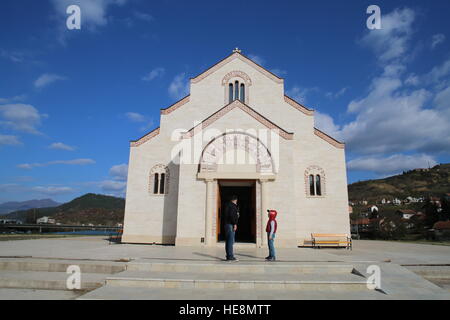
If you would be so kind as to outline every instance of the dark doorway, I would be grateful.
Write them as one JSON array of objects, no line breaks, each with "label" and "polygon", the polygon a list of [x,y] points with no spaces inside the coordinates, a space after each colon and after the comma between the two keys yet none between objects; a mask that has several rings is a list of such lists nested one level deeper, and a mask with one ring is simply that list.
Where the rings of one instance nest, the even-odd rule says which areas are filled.
[{"label": "dark doorway", "polygon": [[239,217],[238,227],[235,238],[237,242],[241,242],[256,243],[256,186],[255,181],[239,180],[220,180],[218,186],[218,213],[217,237],[218,241],[224,241],[225,239],[224,227],[221,219],[222,209],[227,201],[230,201],[231,196],[235,195],[238,197]]}]

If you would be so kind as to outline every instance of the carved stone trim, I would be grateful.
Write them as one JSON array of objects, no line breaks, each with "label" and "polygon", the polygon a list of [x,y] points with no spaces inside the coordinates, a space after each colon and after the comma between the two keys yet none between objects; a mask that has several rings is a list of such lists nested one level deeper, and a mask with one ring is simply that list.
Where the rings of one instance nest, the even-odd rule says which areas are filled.
[{"label": "carved stone trim", "polygon": [[[158,196],[162,196],[168,194],[169,190],[170,174],[169,167],[163,164],[157,164],[151,168],[149,175],[149,181],[148,190],[151,195]],[[154,177],[155,173],[159,173],[159,177],[162,173],[165,174],[164,190],[164,194],[160,194],[160,193],[157,194],[153,193],[154,189],[154,184],[155,180]],[[158,181],[158,191],[160,186],[160,181]]]},{"label": "carved stone trim", "polygon": [[[305,191],[305,193],[306,197],[310,197],[319,198],[325,197],[326,193],[326,179],[325,172],[320,166],[314,165],[310,165],[312,166],[307,167],[304,173]],[[321,195],[319,196],[310,194],[309,177],[310,175],[314,175],[314,185],[315,183],[315,177],[317,174],[320,175],[321,187]]]},{"label": "carved stone trim", "polygon": [[160,128],[158,127],[144,136],[137,140],[133,141],[131,141],[130,146],[133,147],[137,147],[156,136],[160,133]]},{"label": "carved stone trim", "polygon": [[309,116],[313,116],[314,114],[314,110],[309,109],[297,102],[293,99],[285,95],[284,94],[284,98],[285,102],[292,106],[301,112]]},{"label": "carved stone trim", "polygon": [[274,165],[272,157],[266,146],[257,138],[242,132],[234,132],[232,133],[228,133],[217,137],[204,148],[200,161],[199,172],[217,172],[218,164],[223,158],[227,151],[236,149],[243,150],[252,157],[247,160],[255,165],[256,163],[257,172],[264,174],[274,174]]},{"label": "carved stone trim", "polygon": [[245,112],[268,128],[271,129],[276,130],[279,135],[283,138],[287,140],[292,140],[294,135],[293,133],[289,133],[261,115],[251,108],[240,101],[239,100],[235,100],[212,115],[196,126],[190,129],[188,132],[184,133],[182,137],[186,139],[191,137],[198,131],[194,129],[200,128],[204,129],[216,121],[235,108],[238,108]]},{"label": "carved stone trim", "polygon": [[163,109],[160,110],[160,114],[165,115],[169,114],[174,111],[181,107],[183,105],[190,101],[190,95],[188,95],[172,105],[167,108]]},{"label": "carved stone trim", "polygon": [[335,147],[339,149],[344,149],[345,147],[345,143],[340,142],[331,137],[323,132],[316,128],[314,128],[314,134],[319,137],[326,141]]},{"label": "carved stone trim", "polygon": [[222,84],[223,86],[229,83],[229,80],[233,78],[238,77],[244,80],[246,85],[249,86],[253,85],[252,84],[252,82],[250,78],[245,72],[239,71],[232,71],[228,73],[227,73],[222,80]]},{"label": "carved stone trim", "polygon": [[275,82],[280,84],[283,83],[283,79],[278,77],[269,71],[265,69],[250,59],[238,52],[234,52],[234,53],[230,55],[213,66],[194,78],[191,78],[191,83],[197,83],[199,82],[211,74],[216,71],[229,62],[236,58],[252,66],[257,70],[274,81]]}]

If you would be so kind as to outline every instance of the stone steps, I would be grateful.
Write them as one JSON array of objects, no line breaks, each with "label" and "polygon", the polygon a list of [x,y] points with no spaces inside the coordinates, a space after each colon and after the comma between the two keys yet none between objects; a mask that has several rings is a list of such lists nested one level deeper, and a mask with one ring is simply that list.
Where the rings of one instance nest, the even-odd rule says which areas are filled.
[{"label": "stone steps", "polygon": [[67,268],[72,265],[76,265],[79,266],[82,273],[93,273],[112,274],[126,270],[126,263],[110,262],[84,261],[85,260],[68,260],[46,259],[0,259],[0,271],[15,271],[60,272],[66,272]]},{"label": "stone steps", "polygon": [[89,291],[104,286],[106,277],[125,270],[127,265],[123,263],[76,260],[40,259],[35,259],[31,258],[23,259],[16,259],[10,258],[8,259],[0,259],[0,288],[5,289],[10,289],[14,288],[19,289],[50,290],[68,290],[66,282],[70,275],[66,271],[69,266],[75,265],[80,267],[81,275],[81,290]]},{"label": "stone steps", "polygon": [[[62,272],[54,272],[22,271],[0,271],[0,288],[11,288],[34,289],[57,290],[68,290],[66,283],[69,274]],[[81,278],[81,286],[80,290],[92,290],[100,287],[104,285],[106,276],[108,275],[96,273],[82,273]]]},{"label": "stone steps", "polygon": [[284,274],[350,274],[354,269],[353,265],[345,264],[315,263],[305,264],[307,263],[298,264],[278,262],[256,262],[252,263],[244,262],[210,262],[206,263],[190,262],[174,262],[170,261],[166,262],[130,263],[126,266],[128,271],[166,272],[201,273],[221,273],[230,274],[243,273],[266,274],[275,274],[279,273]]},{"label": "stone steps", "polygon": [[367,290],[366,281],[364,277],[349,273],[324,274],[280,273],[253,273],[249,272],[243,273],[238,273],[202,272],[198,273],[186,272],[158,272],[136,271],[125,271],[106,278],[106,286],[123,287],[150,288],[173,288],[196,289],[229,289],[274,290],[327,290],[339,287],[346,290]]},{"label": "stone steps", "polygon": [[109,286],[107,285],[79,297],[77,300],[197,300],[201,301],[210,300],[296,300],[314,299],[325,300],[341,300],[345,299],[350,300],[361,300],[365,299],[370,300],[389,299],[389,296],[374,290],[344,290],[341,288],[331,288],[324,290],[320,290],[316,288],[309,290],[279,290],[273,289],[269,290],[251,289],[217,289],[211,288],[205,289],[161,288],[121,287]]}]

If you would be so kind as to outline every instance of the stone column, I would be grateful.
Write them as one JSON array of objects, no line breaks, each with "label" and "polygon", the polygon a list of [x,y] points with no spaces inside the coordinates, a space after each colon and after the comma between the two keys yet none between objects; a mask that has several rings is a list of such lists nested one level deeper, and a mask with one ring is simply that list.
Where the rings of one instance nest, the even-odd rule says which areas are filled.
[{"label": "stone column", "polygon": [[261,190],[261,242],[260,242],[262,247],[267,245],[266,227],[267,217],[268,202],[267,185],[268,180],[260,180]]},{"label": "stone column", "polygon": [[214,196],[214,180],[212,179],[207,179],[205,180],[206,184],[206,197],[205,220],[205,245],[208,246],[212,246],[213,244],[213,236],[212,232],[213,228],[212,224],[213,222],[214,208],[214,202],[213,204]]}]

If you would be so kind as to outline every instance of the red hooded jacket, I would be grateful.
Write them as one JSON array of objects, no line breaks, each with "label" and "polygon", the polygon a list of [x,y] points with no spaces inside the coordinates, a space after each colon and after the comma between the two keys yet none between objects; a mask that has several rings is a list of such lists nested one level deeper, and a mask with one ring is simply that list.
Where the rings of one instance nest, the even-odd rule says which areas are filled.
[{"label": "red hooded jacket", "polygon": [[276,233],[277,229],[277,220],[276,222],[277,211],[275,210],[269,210],[269,219],[266,226],[266,232],[271,232],[271,221],[274,221],[274,228],[273,233]]}]

